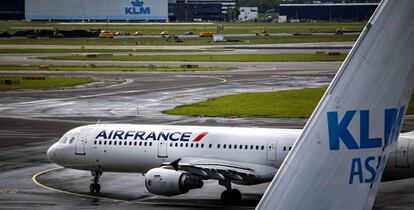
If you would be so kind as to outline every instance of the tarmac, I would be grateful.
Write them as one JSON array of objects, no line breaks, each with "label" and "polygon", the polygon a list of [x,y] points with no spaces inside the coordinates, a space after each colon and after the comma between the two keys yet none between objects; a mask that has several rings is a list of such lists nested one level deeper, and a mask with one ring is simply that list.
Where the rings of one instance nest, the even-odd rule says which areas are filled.
[{"label": "tarmac", "polygon": [[[60,168],[47,160],[46,150],[69,129],[85,124],[115,122],[145,124],[202,125],[219,126],[264,127],[302,128],[307,119],[232,118],[187,117],[165,115],[160,111],[180,105],[204,100],[208,98],[237,93],[277,90],[324,86],[330,82],[339,67],[339,62],[252,63],[240,64],[240,70],[229,71],[173,73],[111,72],[102,73],[90,72],[40,72],[52,76],[92,77],[95,82],[89,85],[55,90],[37,90],[0,92],[0,209],[178,209],[254,209],[266,189],[267,184],[251,186],[236,186],[242,193],[244,201],[238,206],[222,206],[219,197],[224,188],[213,181],[207,181],[202,189],[191,190],[191,193],[170,197],[152,195],[147,191],[141,174],[104,173],[101,179],[102,191],[99,195],[90,195],[88,187],[91,177],[89,172]],[[414,209],[414,183],[412,178],[404,180],[382,183],[373,209]],[[414,118],[410,115],[403,125],[403,131],[414,130]],[[2,75],[22,75],[33,72],[2,71]],[[0,56],[0,63],[8,59]],[[10,62],[22,62],[14,59]],[[227,65],[238,65],[234,63]]]}]

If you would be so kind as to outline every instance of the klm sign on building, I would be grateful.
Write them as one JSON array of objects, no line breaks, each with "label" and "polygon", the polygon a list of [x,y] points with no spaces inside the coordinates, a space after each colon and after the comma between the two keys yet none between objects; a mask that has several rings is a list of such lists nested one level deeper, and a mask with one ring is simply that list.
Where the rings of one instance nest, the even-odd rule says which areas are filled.
[{"label": "klm sign on building", "polygon": [[74,20],[93,21],[97,20],[106,21],[168,21],[168,0],[86,0],[25,0],[25,20]]},{"label": "klm sign on building", "polygon": [[149,7],[144,7],[144,3],[143,1],[135,0],[131,2],[132,6],[128,7],[125,8],[125,14],[128,15],[132,14],[133,15],[141,15],[146,14],[150,15],[151,13],[151,8]]}]

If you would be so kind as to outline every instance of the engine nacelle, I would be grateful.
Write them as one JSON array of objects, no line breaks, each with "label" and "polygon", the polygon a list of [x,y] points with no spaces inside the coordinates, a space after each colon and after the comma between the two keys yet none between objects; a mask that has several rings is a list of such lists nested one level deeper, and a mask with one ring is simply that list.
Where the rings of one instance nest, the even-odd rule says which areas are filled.
[{"label": "engine nacelle", "polygon": [[197,176],[191,175],[185,172],[181,171],[176,171],[172,169],[159,168],[155,168],[148,171],[145,176],[145,183],[148,190],[150,192],[157,195],[172,196],[187,193],[190,189],[201,188],[203,184],[202,180]]}]

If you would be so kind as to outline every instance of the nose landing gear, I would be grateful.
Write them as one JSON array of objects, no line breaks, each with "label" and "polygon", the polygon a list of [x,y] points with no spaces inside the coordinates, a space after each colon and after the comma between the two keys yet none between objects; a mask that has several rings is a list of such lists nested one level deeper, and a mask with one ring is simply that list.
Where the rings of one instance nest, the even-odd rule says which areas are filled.
[{"label": "nose landing gear", "polygon": [[92,171],[91,173],[93,177],[94,178],[90,181],[94,182],[90,184],[90,193],[100,193],[101,187],[99,183],[99,179],[101,175],[102,177],[102,172],[98,171]]}]

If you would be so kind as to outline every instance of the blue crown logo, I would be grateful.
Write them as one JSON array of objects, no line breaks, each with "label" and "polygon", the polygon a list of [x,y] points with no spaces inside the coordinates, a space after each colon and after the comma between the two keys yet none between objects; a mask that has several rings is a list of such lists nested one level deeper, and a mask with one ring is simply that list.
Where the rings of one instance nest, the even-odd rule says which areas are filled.
[{"label": "blue crown logo", "polygon": [[145,4],[144,3],[143,1],[135,0],[134,0],[130,3],[135,7],[141,7]]}]

